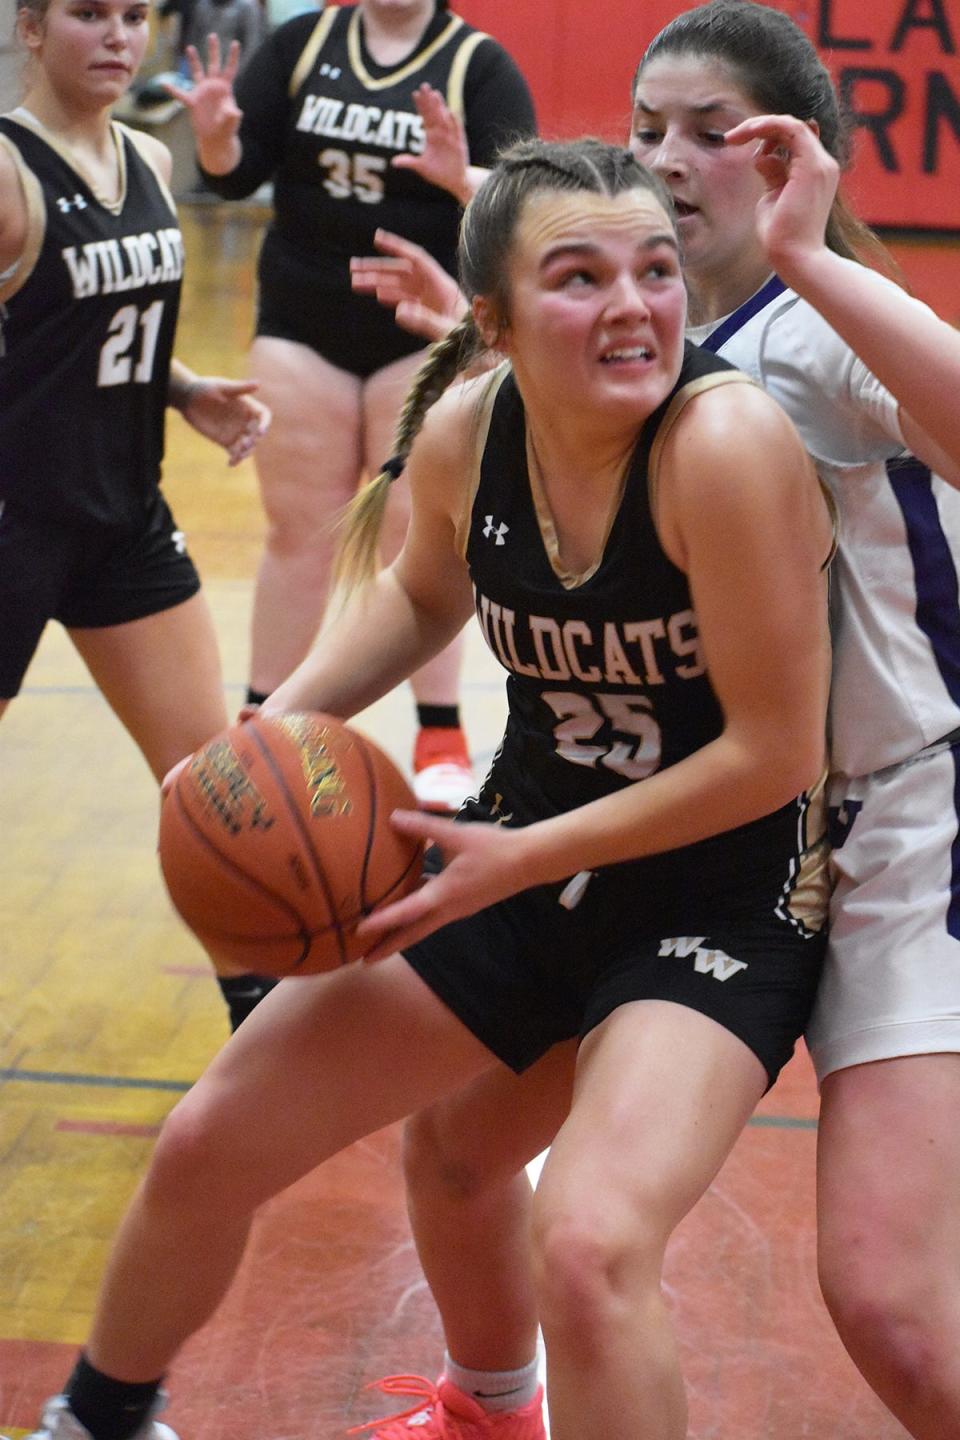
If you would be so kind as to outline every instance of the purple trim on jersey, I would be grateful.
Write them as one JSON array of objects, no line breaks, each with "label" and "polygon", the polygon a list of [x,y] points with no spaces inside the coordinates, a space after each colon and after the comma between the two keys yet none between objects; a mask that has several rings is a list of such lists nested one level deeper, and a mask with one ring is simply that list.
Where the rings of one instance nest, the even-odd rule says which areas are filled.
[{"label": "purple trim on jersey", "polygon": [[730,315],[704,340],[699,342],[700,347],[716,354],[723,344],[739,331],[750,319],[787,289],[784,283],[775,274],[762,288]]},{"label": "purple trim on jersey", "polygon": [[907,541],[914,568],[916,595],[916,622],[931,643],[936,663],[951,698],[960,706],[960,606],[957,571],[948,541],[941,525],[929,468],[912,457],[886,461],[887,474],[906,524]]},{"label": "purple trim on jersey", "polygon": [[[954,837],[951,847],[950,901],[947,908],[947,931],[955,939],[960,939],[960,821],[958,821],[958,832]],[[953,790],[954,812],[960,818],[960,745],[954,744],[951,750],[955,774]]]},{"label": "purple trim on jersey", "polygon": [[[915,576],[917,624],[930,641],[937,666],[952,699],[960,705],[960,602],[958,598],[958,578],[954,560],[940,521],[929,468],[913,457],[887,461],[887,474],[906,524],[907,540],[913,563]],[[947,930],[955,938],[960,940],[960,829],[960,824],[951,846],[951,898],[947,912]],[[953,794],[955,814],[960,815],[960,754],[954,746],[955,781]]]}]

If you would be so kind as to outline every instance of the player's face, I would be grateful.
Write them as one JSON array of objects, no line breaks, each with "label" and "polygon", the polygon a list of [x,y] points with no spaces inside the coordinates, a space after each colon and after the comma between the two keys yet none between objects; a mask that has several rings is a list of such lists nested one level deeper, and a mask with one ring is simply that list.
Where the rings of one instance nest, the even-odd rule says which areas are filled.
[{"label": "player's face", "polygon": [[41,24],[30,24],[25,35],[26,43],[39,62],[46,77],[57,92],[72,100],[102,105],[110,104],[125,92],[137,72],[147,46],[149,7],[145,0],[52,0]]},{"label": "player's face", "polygon": [[648,190],[636,189],[611,197],[585,192],[535,194],[522,208],[509,264],[510,312],[498,342],[511,359],[525,402],[565,418],[581,415],[593,422],[607,418],[616,426],[639,424],[660,404],[675,383],[681,365],[686,299],[674,230],[659,200]]},{"label": "player's face", "polygon": [[754,167],[752,146],[725,146],[723,133],[759,110],[737,85],[728,67],[713,58],[669,54],[651,62],[641,73],[635,97],[630,147],[636,158],[662,177],[674,197],[687,277],[695,288],[699,278],[721,275],[734,269],[747,278],[756,269],[759,284],[769,270],[756,237],[754,220],[757,203],[765,188]]}]

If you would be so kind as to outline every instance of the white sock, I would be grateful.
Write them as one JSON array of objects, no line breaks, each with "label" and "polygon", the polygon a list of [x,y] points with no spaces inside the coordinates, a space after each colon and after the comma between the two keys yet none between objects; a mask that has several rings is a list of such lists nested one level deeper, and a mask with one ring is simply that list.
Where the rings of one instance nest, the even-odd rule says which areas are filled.
[{"label": "white sock", "polygon": [[504,1371],[487,1371],[471,1369],[458,1365],[447,1352],[444,1364],[444,1376],[463,1392],[475,1400],[486,1410],[492,1412],[510,1411],[519,1409],[533,1400],[539,1387],[538,1360],[536,1356],[526,1365],[519,1369]]}]

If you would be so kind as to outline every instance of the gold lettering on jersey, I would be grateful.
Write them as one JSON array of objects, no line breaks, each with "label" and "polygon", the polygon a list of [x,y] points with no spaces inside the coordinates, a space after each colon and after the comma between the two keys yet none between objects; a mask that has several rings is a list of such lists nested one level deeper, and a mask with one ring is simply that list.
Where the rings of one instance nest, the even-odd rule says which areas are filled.
[{"label": "gold lettering on jersey", "polygon": [[303,773],[310,798],[310,812],[313,817],[328,817],[340,814],[349,814],[352,808],[342,772],[327,743],[327,730],[310,715],[292,714],[279,717],[277,725],[294,743],[299,752]]},{"label": "gold lettering on jersey", "polygon": [[565,620],[533,614],[520,616],[475,590],[475,609],[486,643],[500,664],[511,673],[558,683],[573,679],[588,685],[643,687],[662,686],[670,677],[688,680],[702,676],[706,670],[694,611],[688,608],[670,615],[622,623],[609,620],[591,623],[579,617]]},{"label": "gold lettering on jersey", "polygon": [[80,247],[67,245],[61,252],[69,274],[75,299],[85,299],[100,295],[119,293],[179,280],[182,276],[184,265],[184,248],[181,232],[176,226],[105,240],[88,242]]},{"label": "gold lettering on jersey", "polygon": [[400,152],[422,153],[425,143],[424,127],[420,116],[412,112],[382,109],[377,106],[355,102],[346,105],[333,97],[307,94],[296,123],[297,130],[327,138],[346,140]]},{"label": "gold lettering on jersey", "polygon": [[196,755],[190,763],[188,774],[207,809],[216,815],[230,834],[236,835],[245,829],[269,829],[274,823],[263,797],[250,779],[236,751],[228,741],[222,740],[210,744]]}]

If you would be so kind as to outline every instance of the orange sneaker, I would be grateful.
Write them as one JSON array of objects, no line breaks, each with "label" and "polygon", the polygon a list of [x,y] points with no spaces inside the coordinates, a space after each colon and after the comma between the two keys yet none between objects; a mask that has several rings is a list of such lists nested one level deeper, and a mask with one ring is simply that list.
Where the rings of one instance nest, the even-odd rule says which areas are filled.
[{"label": "orange sneaker", "polygon": [[463,729],[459,727],[423,727],[417,733],[413,762],[413,789],[419,808],[428,812],[449,815],[457,812],[465,799],[477,792]]},{"label": "orange sneaker", "polygon": [[543,1419],[543,1391],[541,1386],[532,1401],[517,1410],[489,1412],[443,1377],[434,1384],[424,1377],[413,1375],[387,1376],[365,1388],[378,1388],[388,1394],[415,1396],[419,1403],[400,1413],[352,1427],[347,1433],[371,1432],[368,1440],[547,1440]]}]

